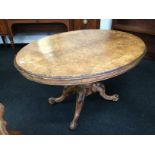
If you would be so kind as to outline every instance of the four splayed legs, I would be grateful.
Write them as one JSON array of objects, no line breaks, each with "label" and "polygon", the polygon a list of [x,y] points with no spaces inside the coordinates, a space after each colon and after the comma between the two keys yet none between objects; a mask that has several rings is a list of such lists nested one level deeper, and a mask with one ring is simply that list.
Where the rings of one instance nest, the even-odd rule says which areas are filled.
[{"label": "four splayed legs", "polygon": [[103,84],[99,83],[95,83],[86,85],[72,86],[68,86],[64,87],[64,88],[63,92],[61,96],[57,98],[52,98],[54,97],[49,98],[49,100],[48,100],[50,104],[58,103],[63,101],[69,94],[69,93],[73,92],[77,94],[76,104],[75,111],[73,119],[70,124],[70,129],[72,130],[76,129],[77,125],[77,122],[80,116],[81,111],[84,103],[85,96],[91,95],[93,93],[99,93],[101,97],[102,97],[107,100],[116,101],[118,101],[119,97],[117,94],[111,95],[107,95],[106,93],[105,86]]}]

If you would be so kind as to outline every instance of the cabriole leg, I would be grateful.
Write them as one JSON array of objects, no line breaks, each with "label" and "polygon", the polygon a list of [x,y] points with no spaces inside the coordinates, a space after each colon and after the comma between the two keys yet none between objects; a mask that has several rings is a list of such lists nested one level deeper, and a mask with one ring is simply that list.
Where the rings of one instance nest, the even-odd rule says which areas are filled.
[{"label": "cabriole leg", "polygon": [[106,94],[106,90],[104,85],[100,83],[95,83],[97,84],[93,84],[93,88],[94,92],[98,92],[100,95],[102,97],[107,100],[118,101],[119,97],[119,95],[117,94],[110,95]]},{"label": "cabriole leg", "polygon": [[56,98],[52,97],[48,99],[48,102],[51,104],[62,102],[69,94],[69,92],[70,94],[73,90],[74,92],[75,86],[67,86],[66,88],[65,86],[61,96]]},{"label": "cabriole leg", "polygon": [[70,129],[72,130],[76,129],[77,125],[77,122],[79,118],[84,102],[85,96],[86,91],[84,86],[83,85],[80,89],[80,90],[77,91],[77,93],[76,106],[74,115],[73,119],[70,124]]}]

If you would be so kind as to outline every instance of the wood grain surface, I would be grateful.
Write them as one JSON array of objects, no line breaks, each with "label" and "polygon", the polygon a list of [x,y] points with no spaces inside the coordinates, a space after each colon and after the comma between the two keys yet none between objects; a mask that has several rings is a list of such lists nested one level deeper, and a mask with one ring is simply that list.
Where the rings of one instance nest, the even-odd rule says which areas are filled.
[{"label": "wood grain surface", "polygon": [[37,41],[31,43],[20,50],[17,54],[15,58],[14,63],[17,69],[27,78],[33,81],[46,84],[53,85],[74,85],[85,84],[103,80],[114,77],[118,75],[123,73],[132,68],[139,62],[146,52],[146,48],[144,42],[139,38],[131,34],[119,31],[111,30],[81,30],[77,31],[72,31],[54,35],[46,37]]}]

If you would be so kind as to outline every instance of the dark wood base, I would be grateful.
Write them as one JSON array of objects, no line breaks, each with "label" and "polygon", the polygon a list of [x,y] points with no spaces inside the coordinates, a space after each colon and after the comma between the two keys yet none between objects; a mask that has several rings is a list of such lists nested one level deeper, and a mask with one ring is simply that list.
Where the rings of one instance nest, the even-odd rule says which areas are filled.
[{"label": "dark wood base", "polygon": [[85,96],[91,95],[93,93],[99,93],[103,98],[107,100],[118,101],[119,97],[117,94],[111,95],[107,95],[105,91],[105,86],[103,84],[99,83],[94,83],[92,84],[85,85],[71,86],[65,86],[61,96],[57,98],[54,98],[52,97],[48,99],[49,103],[52,104],[62,102],[69,94],[69,93],[73,92],[77,94],[76,104],[75,111],[73,119],[70,124],[70,127],[68,127],[72,130],[76,129],[77,125],[77,122],[79,118],[84,102]]}]

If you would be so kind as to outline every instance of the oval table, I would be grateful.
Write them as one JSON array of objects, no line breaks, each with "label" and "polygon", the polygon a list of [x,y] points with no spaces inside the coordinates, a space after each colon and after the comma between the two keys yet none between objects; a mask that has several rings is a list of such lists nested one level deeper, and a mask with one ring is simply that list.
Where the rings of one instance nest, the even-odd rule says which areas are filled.
[{"label": "oval table", "polygon": [[78,119],[80,115],[81,110],[83,106],[85,97],[93,93],[98,93],[104,98],[108,100],[117,101],[119,97],[117,94],[111,95],[107,95],[105,91],[105,86],[97,81],[102,81],[119,75],[127,71],[135,66],[141,60],[145,53],[146,49],[144,42],[139,38],[131,34],[119,31],[109,30],[80,30],[78,31],[72,31],[54,35],[46,37],[37,41],[32,42],[20,50],[17,54],[14,61],[15,66],[20,73],[25,77],[30,80],[40,83],[50,85],[61,85],[65,87],[61,96],[57,98],[49,97],[49,103],[51,104],[61,102],[67,97],[70,92],[75,92],[77,95],[75,113],[73,119],[70,124],[70,129],[76,129]]}]

